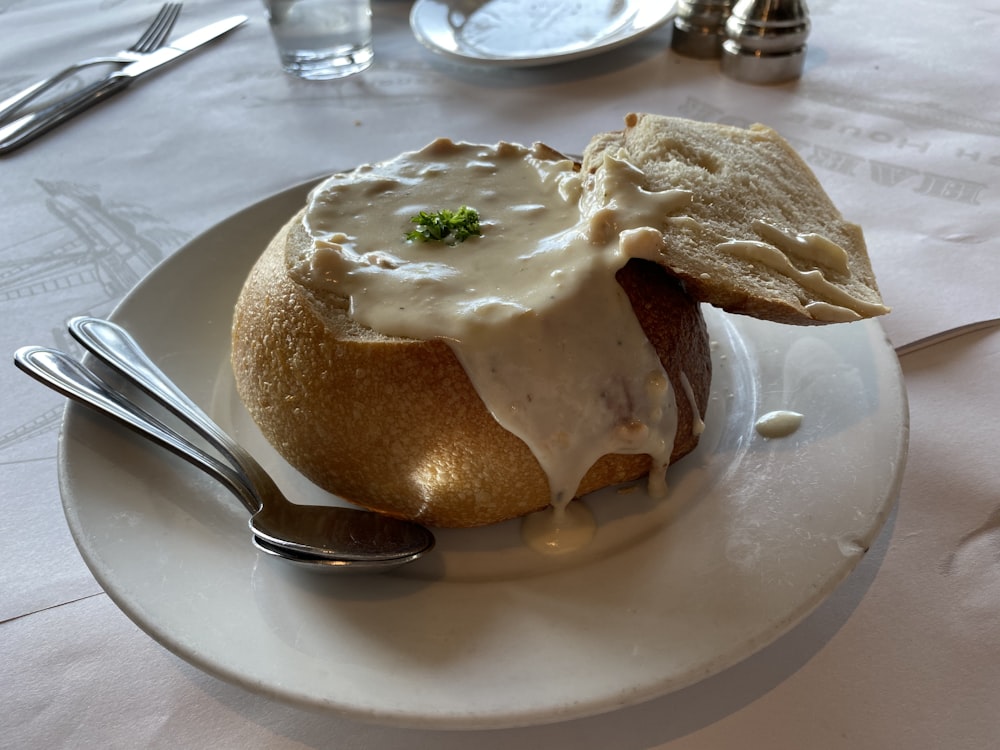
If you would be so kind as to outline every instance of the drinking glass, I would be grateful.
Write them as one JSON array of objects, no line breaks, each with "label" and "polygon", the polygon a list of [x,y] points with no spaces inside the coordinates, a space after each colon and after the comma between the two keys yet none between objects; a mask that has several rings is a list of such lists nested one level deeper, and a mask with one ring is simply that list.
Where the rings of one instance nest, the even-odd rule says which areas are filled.
[{"label": "drinking glass", "polygon": [[270,25],[283,68],[288,73],[310,80],[326,80],[344,77],[367,69],[373,62],[371,11],[370,0],[265,0]]}]

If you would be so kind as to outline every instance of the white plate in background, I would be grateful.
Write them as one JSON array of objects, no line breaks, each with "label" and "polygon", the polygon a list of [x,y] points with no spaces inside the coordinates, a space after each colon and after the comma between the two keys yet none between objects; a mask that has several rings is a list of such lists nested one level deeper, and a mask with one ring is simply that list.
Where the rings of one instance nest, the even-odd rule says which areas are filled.
[{"label": "white plate in background", "polygon": [[432,51],[454,60],[512,67],[538,66],[574,60],[620,47],[658,28],[675,15],[675,2],[668,0],[662,2],[633,0],[417,0],[411,9],[410,24],[416,38]]}]

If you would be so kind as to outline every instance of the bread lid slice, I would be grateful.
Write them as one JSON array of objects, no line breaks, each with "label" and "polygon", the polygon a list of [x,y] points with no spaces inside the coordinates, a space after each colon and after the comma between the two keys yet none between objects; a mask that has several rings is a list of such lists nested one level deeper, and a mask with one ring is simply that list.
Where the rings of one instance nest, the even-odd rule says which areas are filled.
[{"label": "bread lid slice", "polygon": [[656,115],[632,113],[625,118],[626,129],[595,136],[584,151],[583,171],[593,174],[607,158],[624,159],[644,172],[647,191],[682,189],[691,192],[691,204],[662,220],[661,264],[684,282],[686,291],[696,299],[733,312],[784,323],[811,324],[856,320],[888,313],[880,295],[860,227],[844,219],[820,185],[812,171],[785,140],[770,128],[756,124],[748,129]]}]

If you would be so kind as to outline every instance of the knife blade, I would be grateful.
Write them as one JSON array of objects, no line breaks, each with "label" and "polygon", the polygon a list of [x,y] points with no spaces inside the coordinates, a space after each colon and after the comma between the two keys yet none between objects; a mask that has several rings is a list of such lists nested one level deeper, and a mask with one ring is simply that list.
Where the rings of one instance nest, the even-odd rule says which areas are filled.
[{"label": "knife blade", "polygon": [[240,26],[249,19],[244,15],[237,15],[215,22],[179,38],[100,80],[39,111],[28,114],[0,128],[0,154],[6,154],[30,142],[59,125],[129,86],[135,81],[165,66]]}]

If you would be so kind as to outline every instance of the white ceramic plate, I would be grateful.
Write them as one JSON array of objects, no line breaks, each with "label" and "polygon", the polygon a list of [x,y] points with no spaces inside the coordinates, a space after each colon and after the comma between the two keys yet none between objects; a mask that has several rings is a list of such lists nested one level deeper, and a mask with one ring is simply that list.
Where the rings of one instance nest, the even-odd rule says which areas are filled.
[{"label": "white ceramic plate", "polygon": [[654,30],[674,16],[674,1],[650,2],[643,0],[460,0],[418,0],[412,7],[410,18],[411,27],[417,39],[432,51],[456,60],[514,67],[551,64],[586,57],[624,45]]},{"label": "white ceramic plate", "polygon": [[[211,674],[287,701],[389,724],[443,728],[509,727],[596,714],[667,693],[724,669],[773,641],[816,607],[856,565],[883,523],[896,496],[906,452],[908,410],[897,361],[877,322],[799,329],[708,311],[716,368],[706,431],[698,450],[670,470],[671,495],[666,502],[651,501],[640,485],[597,493],[586,500],[600,522],[596,542],[577,557],[546,560],[521,546],[516,521],[485,529],[440,533],[438,549],[409,568],[383,576],[332,577],[302,571],[253,550],[242,505],[187,464],[77,405],[68,406],[60,448],[60,478],[68,524],[91,570],[117,605],[155,640]],[[267,199],[220,224],[182,249],[151,273],[113,313],[177,382],[260,457],[286,491],[306,502],[334,502],[285,465],[257,433],[235,395],[228,361],[231,308],[248,269],[274,232],[305,201],[306,185]],[[759,415],[775,409],[791,409],[806,415],[800,429],[790,437],[765,441],[752,427]]]}]

